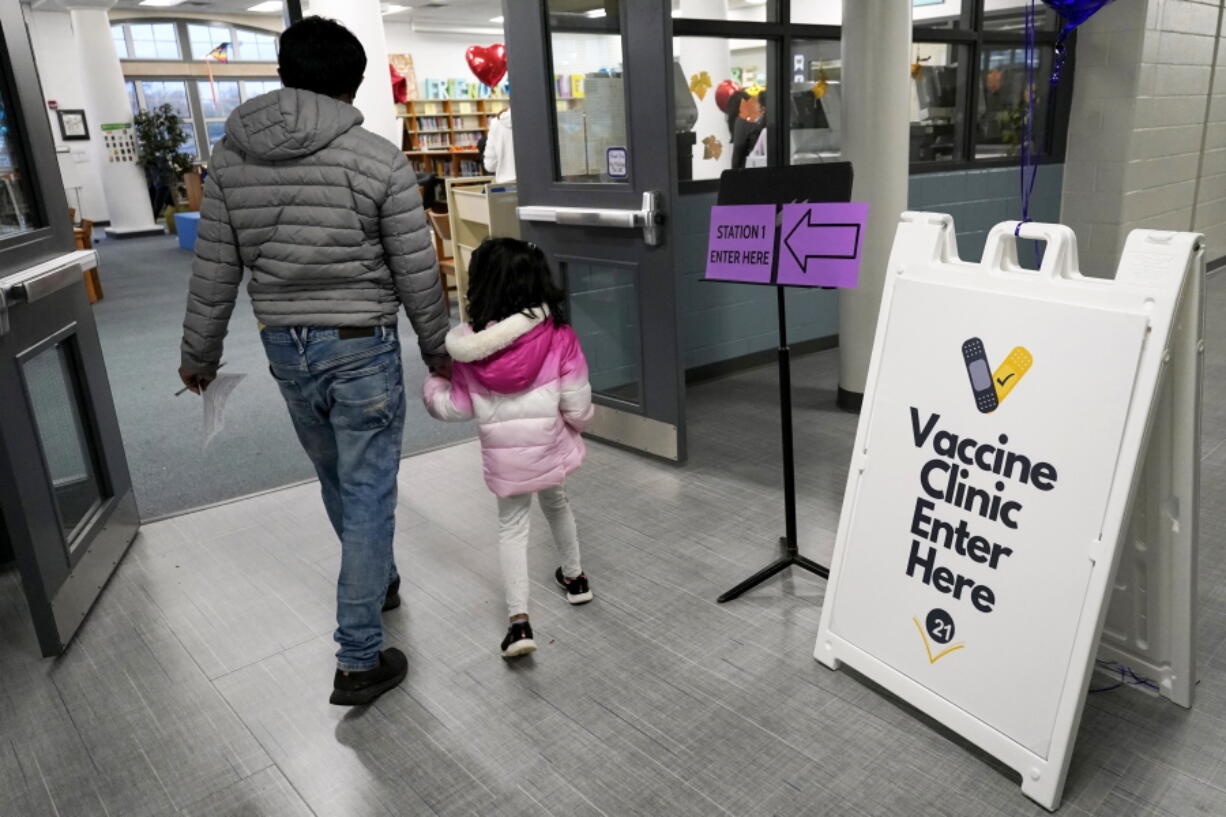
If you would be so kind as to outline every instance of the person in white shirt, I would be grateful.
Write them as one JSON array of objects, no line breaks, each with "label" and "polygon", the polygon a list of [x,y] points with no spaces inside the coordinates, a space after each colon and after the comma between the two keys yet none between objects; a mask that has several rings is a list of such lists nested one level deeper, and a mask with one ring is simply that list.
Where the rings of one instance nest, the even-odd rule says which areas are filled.
[{"label": "person in white shirt", "polygon": [[490,122],[483,159],[486,170],[495,175],[495,182],[500,183],[513,182],[516,178],[516,174],[512,128],[511,109],[507,108]]}]

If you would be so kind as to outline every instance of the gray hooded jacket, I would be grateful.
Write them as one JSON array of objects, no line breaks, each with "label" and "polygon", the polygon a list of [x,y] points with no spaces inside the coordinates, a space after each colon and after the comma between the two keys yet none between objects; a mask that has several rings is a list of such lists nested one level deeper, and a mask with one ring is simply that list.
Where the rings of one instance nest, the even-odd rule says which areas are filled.
[{"label": "gray hooded jacket", "polygon": [[270,326],[366,327],[394,323],[402,303],[417,335],[423,359],[429,364],[443,360],[445,335],[449,327],[432,240],[414,174],[401,151],[386,140],[360,127],[363,117],[354,106],[309,91],[284,89],[249,100],[234,111],[226,122],[226,135],[211,151],[182,340],[182,364],[188,371],[209,373],[217,369],[244,266],[252,272],[248,289],[257,319]]}]

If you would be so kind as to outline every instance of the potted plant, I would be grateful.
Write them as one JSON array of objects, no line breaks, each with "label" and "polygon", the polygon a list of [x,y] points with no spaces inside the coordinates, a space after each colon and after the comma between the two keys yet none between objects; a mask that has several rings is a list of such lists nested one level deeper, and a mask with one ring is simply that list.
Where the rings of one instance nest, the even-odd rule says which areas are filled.
[{"label": "potted plant", "polygon": [[[138,113],[134,119],[139,145],[139,160],[146,172],[150,187],[151,204],[155,215],[167,212],[167,207],[176,207],[187,195],[182,175],[193,170],[194,159],[190,154],[180,151],[189,139],[182,119],[175,111],[172,105],[166,103],[155,109]],[[173,215],[168,215],[167,228],[174,232]]]}]

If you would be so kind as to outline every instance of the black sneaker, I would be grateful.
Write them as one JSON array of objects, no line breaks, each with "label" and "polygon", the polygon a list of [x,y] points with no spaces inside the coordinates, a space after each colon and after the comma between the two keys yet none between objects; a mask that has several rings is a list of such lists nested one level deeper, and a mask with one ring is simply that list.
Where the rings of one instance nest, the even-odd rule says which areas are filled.
[{"label": "black sneaker", "polygon": [[583,604],[591,601],[593,597],[586,575],[582,573],[577,577],[569,579],[564,576],[562,568],[558,567],[555,573],[555,578],[558,584],[566,590],[566,597],[568,602],[573,605]]},{"label": "black sneaker", "polygon": [[537,650],[537,646],[533,638],[532,630],[528,621],[512,622],[501,644],[501,655],[505,658],[513,658],[529,654]]},{"label": "black sneaker", "polygon": [[334,688],[330,698],[330,704],[346,706],[356,706],[367,705],[373,702],[384,693],[394,688],[406,677],[408,665],[406,656],[397,648],[390,648],[380,652],[378,665],[373,669],[365,671],[337,671],[334,678]]},{"label": "black sneaker", "polygon": [[382,611],[385,612],[398,608],[401,604],[401,600],[399,594],[400,582],[400,578],[398,577],[389,584],[382,607]]}]

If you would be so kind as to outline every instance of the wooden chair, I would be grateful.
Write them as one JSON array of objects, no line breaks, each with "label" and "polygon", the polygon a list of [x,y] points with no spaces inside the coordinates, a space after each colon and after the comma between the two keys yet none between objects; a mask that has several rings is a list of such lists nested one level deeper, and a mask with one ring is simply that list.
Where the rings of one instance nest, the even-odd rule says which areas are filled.
[{"label": "wooden chair", "polygon": [[[104,297],[98,267],[83,272],[88,297],[91,304],[96,303]],[[93,224],[91,220],[83,219],[79,228],[74,228],[74,234],[77,249],[92,249],[92,236]]]},{"label": "wooden chair", "polygon": [[453,254],[448,254],[447,249],[451,241],[450,220],[447,213],[440,213],[433,210],[426,210],[434,235],[436,252],[439,262],[440,276],[443,287],[448,314],[450,314],[450,292],[456,292],[458,297],[458,286],[452,284],[448,281],[456,279],[456,271]]}]

